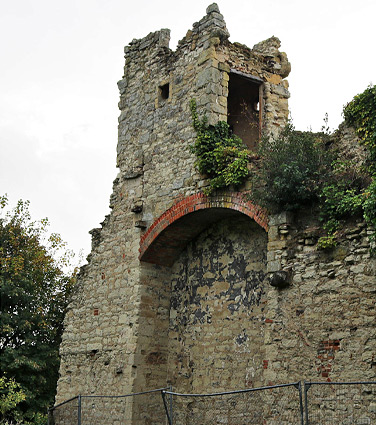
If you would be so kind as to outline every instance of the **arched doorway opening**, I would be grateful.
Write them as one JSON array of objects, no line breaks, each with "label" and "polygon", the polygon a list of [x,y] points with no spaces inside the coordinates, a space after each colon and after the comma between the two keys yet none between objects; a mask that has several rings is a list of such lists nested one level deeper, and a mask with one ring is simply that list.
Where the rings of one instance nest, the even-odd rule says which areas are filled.
[{"label": "arched doorway opening", "polygon": [[267,234],[267,217],[264,211],[243,198],[243,194],[233,193],[210,197],[200,194],[183,199],[176,203],[152,224],[141,240],[140,249],[141,271],[141,298],[137,361],[142,374],[136,374],[134,390],[138,391],[152,387],[164,386],[169,381],[178,391],[191,392],[203,392],[260,385],[262,381],[263,357],[263,336]]}]

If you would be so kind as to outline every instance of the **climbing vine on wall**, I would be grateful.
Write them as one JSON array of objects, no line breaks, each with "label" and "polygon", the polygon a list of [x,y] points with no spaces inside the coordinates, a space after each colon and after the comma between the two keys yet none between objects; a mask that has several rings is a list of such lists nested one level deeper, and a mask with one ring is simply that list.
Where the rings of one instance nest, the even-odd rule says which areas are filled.
[{"label": "climbing vine on wall", "polygon": [[[353,127],[361,142],[367,149],[367,157],[365,169],[353,162],[345,161],[336,161],[332,164],[333,171],[331,180],[324,185],[321,195],[321,215],[327,235],[319,240],[319,246],[326,248],[334,245],[336,233],[340,227],[340,221],[349,216],[363,215],[364,219],[373,229],[370,237],[375,245],[376,239],[376,86],[370,85],[366,90],[352,99],[343,109],[343,114],[347,125]],[[371,251],[375,254],[375,246]]]},{"label": "climbing vine on wall", "polygon": [[376,173],[376,86],[370,85],[365,91],[358,95],[344,107],[343,113],[346,123],[354,128],[359,138],[361,143],[365,145],[369,153],[369,170],[375,177]]},{"label": "climbing vine on wall", "polygon": [[250,153],[243,143],[241,139],[232,133],[229,125],[225,121],[220,121],[213,126],[209,125],[206,115],[201,119],[198,117],[196,100],[192,99],[190,103],[190,107],[194,129],[197,136],[194,145],[191,146],[191,150],[196,156],[196,165],[200,173],[208,175],[210,187],[205,191],[209,193],[216,189],[226,188],[232,185],[237,186],[242,184],[249,174],[248,167],[249,155]]}]

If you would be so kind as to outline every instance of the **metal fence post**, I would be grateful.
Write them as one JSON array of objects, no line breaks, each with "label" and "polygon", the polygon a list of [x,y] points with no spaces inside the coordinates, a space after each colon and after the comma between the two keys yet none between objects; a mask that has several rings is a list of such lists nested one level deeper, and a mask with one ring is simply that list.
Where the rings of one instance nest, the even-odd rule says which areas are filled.
[{"label": "metal fence post", "polygon": [[301,425],[304,425],[304,411],[303,407],[302,390],[302,385],[300,380],[295,387],[298,389],[299,393],[299,399],[300,409]]},{"label": "metal fence post", "polygon": [[[169,395],[170,401],[169,399],[170,403],[170,413],[171,425],[173,425],[173,395],[171,394]],[[172,385],[170,385],[170,392],[174,391],[173,390]]]},{"label": "metal fence post", "polygon": [[170,413],[166,400],[165,394],[165,390],[161,390],[161,393],[166,414],[168,420],[168,424],[171,425],[172,425],[172,423],[170,415],[171,411]]},{"label": "metal fence post", "polygon": [[305,416],[306,424],[304,425],[309,425],[309,421],[308,406],[308,391],[311,386],[311,383],[306,381],[304,381],[304,389],[305,407]]},{"label": "metal fence post", "polygon": [[81,406],[82,408],[81,403],[81,395],[78,395],[78,412],[77,421],[77,425],[81,425]]}]

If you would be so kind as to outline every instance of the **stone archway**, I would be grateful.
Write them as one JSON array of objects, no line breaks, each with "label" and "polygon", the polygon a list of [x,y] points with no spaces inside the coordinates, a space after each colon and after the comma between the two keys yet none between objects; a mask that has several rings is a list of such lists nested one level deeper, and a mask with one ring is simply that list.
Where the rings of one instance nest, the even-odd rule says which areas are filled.
[{"label": "stone archway", "polygon": [[252,386],[261,383],[263,364],[263,333],[265,294],[264,278],[266,273],[267,217],[265,211],[245,199],[243,194],[237,193],[209,196],[200,193],[178,201],[155,221],[141,239],[140,251],[141,269],[141,297],[138,345],[138,368],[146,373],[137,376],[136,391],[152,386],[164,386],[168,380],[179,391],[209,391],[217,388],[213,380],[223,368],[221,379],[224,388]]},{"label": "stone archway", "polygon": [[177,202],[157,219],[153,223],[142,237],[140,243],[140,253],[139,260],[146,262],[171,267],[174,262],[190,241],[196,237],[205,229],[212,224],[217,221],[235,214],[239,212],[251,218],[265,230],[268,231],[268,218],[265,210],[246,199],[246,194],[238,192],[230,192],[230,193],[208,196],[202,193],[195,194],[187,197]]}]

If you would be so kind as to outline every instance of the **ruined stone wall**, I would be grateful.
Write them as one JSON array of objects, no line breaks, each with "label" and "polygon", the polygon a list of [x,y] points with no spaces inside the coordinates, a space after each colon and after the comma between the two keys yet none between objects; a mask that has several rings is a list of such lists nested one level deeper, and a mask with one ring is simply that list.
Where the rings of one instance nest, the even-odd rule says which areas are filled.
[{"label": "ruined stone wall", "polygon": [[[79,394],[122,394],[165,386],[172,383],[177,390],[202,392],[285,382],[300,379],[371,379],[374,374],[375,331],[373,326],[375,294],[375,261],[369,257],[367,230],[362,223],[356,223],[343,238],[343,242],[334,252],[326,254],[316,250],[315,215],[310,212],[299,218],[284,214],[266,219],[265,213],[229,190],[210,199],[202,195],[208,181],[196,171],[189,147],[194,141],[189,105],[191,99],[196,99],[200,116],[206,114],[210,123],[228,119],[229,79],[234,75],[252,77],[260,91],[259,105],[263,130],[275,134],[285,123],[288,113],[288,84],[285,78],[291,70],[286,55],[278,51],[281,42],[273,37],[250,48],[229,41],[225,23],[216,5],[211,5],[204,18],[193,26],[174,51],[168,48],[169,30],[162,30],[130,43],[125,49],[124,77],[119,81],[120,108],[117,162],[119,170],[110,200],[112,211],[99,228],[92,230],[92,251],[80,274],[78,286],[65,320],[65,330],[60,351],[62,358],[56,403]],[[141,404],[136,401],[126,416],[138,424],[147,421]],[[281,289],[271,286],[268,278],[281,271],[287,277],[288,287]],[[152,246],[160,255],[143,255]],[[239,191],[249,188],[247,182]]]},{"label": "ruined stone wall", "polygon": [[327,252],[317,249],[317,241],[320,234],[320,225],[315,214],[306,211],[298,215],[283,214],[273,217],[269,230],[268,259],[268,271],[284,270],[290,275],[291,283],[284,289],[270,289],[267,293],[267,310],[265,324],[265,347],[267,367],[264,373],[265,381],[276,382],[305,378],[315,380],[350,381],[375,379],[376,332],[375,321],[376,285],[376,257],[371,257],[369,237],[371,230],[360,220],[349,223],[337,247]]},{"label": "ruined stone wall", "polygon": [[168,378],[172,385],[180,391],[199,393],[205,388],[217,391],[234,390],[238,388],[261,385],[262,381],[263,339],[263,331],[265,295],[266,254],[267,234],[262,228],[247,217],[240,214],[232,218],[220,221],[209,228],[187,247],[173,266],[172,275],[169,340],[169,369]]}]

